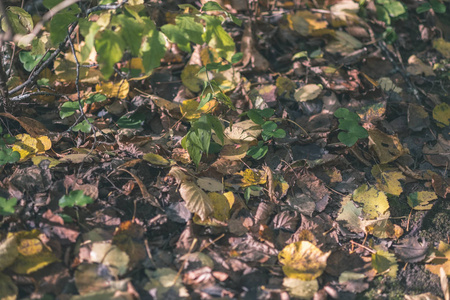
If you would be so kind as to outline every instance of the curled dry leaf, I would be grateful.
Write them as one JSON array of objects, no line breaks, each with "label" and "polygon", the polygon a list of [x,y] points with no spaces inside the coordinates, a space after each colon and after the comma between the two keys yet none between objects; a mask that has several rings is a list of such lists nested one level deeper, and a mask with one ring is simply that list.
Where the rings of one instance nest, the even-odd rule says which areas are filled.
[{"label": "curled dry leaf", "polygon": [[181,196],[186,203],[186,206],[191,212],[196,214],[203,220],[212,215],[213,211],[213,205],[212,201],[206,193],[202,189],[192,182],[186,181],[187,182],[182,182],[179,191]]}]

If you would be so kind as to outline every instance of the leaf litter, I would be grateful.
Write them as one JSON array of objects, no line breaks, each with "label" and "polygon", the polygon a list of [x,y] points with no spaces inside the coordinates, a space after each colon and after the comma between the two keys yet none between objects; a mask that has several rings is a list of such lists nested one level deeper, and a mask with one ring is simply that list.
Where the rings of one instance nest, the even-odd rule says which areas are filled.
[{"label": "leaf litter", "polygon": [[[48,99],[44,108],[40,99],[31,100],[29,111],[0,114],[15,140],[11,147],[21,155],[18,163],[1,166],[0,203],[0,299],[14,299],[25,296],[40,298],[51,296],[79,299],[149,298],[231,298],[274,299],[351,298],[382,299],[430,297],[448,297],[449,256],[448,235],[450,220],[448,199],[449,133],[449,110],[446,91],[449,87],[448,41],[434,36],[418,38],[415,29],[449,31],[435,13],[427,15],[437,23],[419,17],[395,20],[397,12],[404,11],[420,16],[412,6],[395,1],[375,1],[362,8],[354,1],[337,1],[324,5],[313,3],[291,10],[288,2],[278,1],[272,8],[277,14],[270,14],[262,3],[256,20],[249,20],[242,26],[216,26],[216,38],[188,55],[191,45],[185,44],[171,48],[162,59],[162,65],[150,75],[133,57],[128,65],[142,77],[105,79],[94,68],[82,71],[83,102]],[[61,58],[55,63],[53,88],[75,100],[75,62]],[[218,116],[223,135],[217,126],[208,132],[200,126],[187,151],[181,145],[192,123],[208,114]],[[232,61],[237,41],[243,58],[226,71],[220,56]],[[182,1],[169,1],[157,9],[165,23],[172,25],[167,8]],[[92,120],[66,131],[82,112]],[[399,39],[390,45],[382,30],[395,29]],[[223,5],[244,19],[246,13],[228,0]],[[384,9],[389,12],[389,19],[365,19]],[[274,114],[265,119],[256,112],[272,107]],[[222,90],[227,98],[219,99],[213,88]],[[214,78],[218,86],[202,87]],[[107,101],[96,101],[95,94],[104,95]],[[208,92],[215,99],[201,103]],[[199,148],[208,143],[208,151],[194,152]],[[172,38],[170,25],[162,31]],[[177,24],[190,21],[174,16]],[[202,70],[213,63],[218,69]],[[68,289],[55,288],[64,283]],[[418,44],[416,53],[411,41]],[[89,122],[97,127],[93,133]]]}]

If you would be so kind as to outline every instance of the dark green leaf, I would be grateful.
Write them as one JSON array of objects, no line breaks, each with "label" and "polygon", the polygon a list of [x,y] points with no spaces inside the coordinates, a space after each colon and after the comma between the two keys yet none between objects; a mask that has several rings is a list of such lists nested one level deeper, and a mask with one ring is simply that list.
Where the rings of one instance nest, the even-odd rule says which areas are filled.
[{"label": "dark green leaf", "polygon": [[19,152],[15,151],[14,151],[10,148],[6,148],[4,145],[0,150],[0,165],[4,165],[9,163],[11,164],[16,162],[20,160],[20,156]]},{"label": "dark green leaf", "polygon": [[68,33],[68,25],[77,20],[76,16],[70,13],[57,13],[52,19],[50,23],[50,36],[51,42],[55,45],[59,44],[59,43],[63,42]]},{"label": "dark green leaf", "polygon": [[136,129],[141,127],[146,117],[146,115],[142,112],[136,112],[134,113],[126,114],[119,118],[118,122],[117,120],[117,125],[121,128],[125,128]]},{"label": "dark green leaf", "polygon": [[243,57],[243,53],[242,52],[238,52],[234,54],[231,60],[232,65],[233,64],[237,63],[242,60]]},{"label": "dark green leaf", "polygon": [[217,117],[207,114],[209,115],[206,115],[208,119],[208,121],[211,125],[211,126],[215,133],[222,143],[224,142],[224,131],[223,126],[219,119]]},{"label": "dark green leaf", "polygon": [[118,24],[120,28],[119,32],[118,32],[124,41],[127,47],[131,50],[131,54],[134,56],[138,56],[140,51],[141,44],[142,44],[143,29],[144,24],[138,21],[131,17],[121,14],[123,15],[118,15],[113,18],[114,23]]},{"label": "dark green leaf", "polygon": [[95,39],[95,48],[97,52],[97,60],[101,67],[101,71],[105,78],[109,78],[113,74],[114,70],[113,68],[115,63],[119,62],[122,58],[125,44],[122,38],[116,33],[110,30],[106,30],[101,32],[99,36]]},{"label": "dark green leaf", "polygon": [[21,62],[22,62],[25,70],[29,72],[30,72],[38,65],[41,60],[43,61],[47,60],[51,53],[47,53],[43,59],[41,58],[45,55],[33,55],[28,51],[23,51],[19,53],[19,58]]},{"label": "dark green leaf", "polygon": [[347,132],[340,132],[338,135],[338,139],[344,144],[349,147],[353,146],[357,141],[359,139],[353,135],[352,135]]},{"label": "dark green leaf", "polygon": [[170,41],[176,44],[183,51],[187,52],[191,52],[190,42],[186,33],[184,30],[177,26],[172,24],[167,24],[161,27],[161,31],[168,37]]},{"label": "dark green leaf", "polygon": [[277,129],[277,124],[272,121],[266,121],[262,126],[263,133],[264,131],[271,132],[272,132]]},{"label": "dark green leaf", "polygon": [[346,118],[349,114],[349,110],[345,108],[340,108],[335,111],[334,116],[338,118]]},{"label": "dark green leaf", "polygon": [[14,214],[15,210],[15,206],[17,205],[17,200],[16,198],[6,199],[2,197],[0,197],[0,215],[5,216]]},{"label": "dark green leaf", "polygon": [[263,118],[270,118],[274,113],[274,109],[266,108],[267,109],[260,110],[259,113]]},{"label": "dark green leaf", "polygon": [[430,0],[430,3],[432,8],[436,13],[440,13],[442,14],[446,12],[446,5],[440,1],[438,0]]},{"label": "dark green leaf", "polygon": [[202,7],[201,10],[206,12],[207,11],[221,11],[225,12],[226,10],[220,6],[217,2],[212,1],[208,1],[210,2],[206,2]]},{"label": "dark green leaf", "polygon": [[[76,132],[79,131],[86,133],[92,132],[91,131],[91,125],[87,120],[83,120],[83,121],[79,123],[71,129]],[[88,120],[91,122],[94,120],[92,119]]]},{"label": "dark green leaf", "polygon": [[261,115],[260,116],[260,111],[255,109],[250,109],[247,113],[248,117],[255,123],[261,125],[263,125],[265,121]]},{"label": "dark green leaf", "polygon": [[416,13],[420,14],[421,13],[429,11],[431,8],[431,7],[430,3],[427,2],[422,4],[416,8]]},{"label": "dark green leaf", "polygon": [[197,21],[195,21],[195,17],[188,15],[179,15],[176,19],[176,25],[186,33],[190,41],[197,44],[203,44],[203,36],[202,38],[204,28],[202,24]]},{"label": "dark green leaf", "polygon": [[62,208],[69,206],[67,207],[72,207],[76,205],[79,206],[84,206],[86,205],[94,202],[92,198],[88,196],[84,195],[83,191],[79,190],[73,190],[75,191],[71,191],[68,195],[65,195],[59,199],[59,206]]},{"label": "dark green leaf", "polygon": [[79,101],[67,101],[69,102],[65,102],[61,107],[59,113],[61,118],[63,119],[68,117],[74,114],[78,109],[79,111],[80,106],[78,102]]},{"label": "dark green leaf", "polygon": [[272,135],[273,135],[274,138],[283,138],[287,135],[286,134],[285,130],[278,128],[280,129],[275,130]]}]

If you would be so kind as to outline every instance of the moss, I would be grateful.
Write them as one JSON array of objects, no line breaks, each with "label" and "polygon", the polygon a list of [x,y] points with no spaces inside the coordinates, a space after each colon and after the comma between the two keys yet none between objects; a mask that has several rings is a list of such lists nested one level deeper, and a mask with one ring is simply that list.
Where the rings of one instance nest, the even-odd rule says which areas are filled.
[{"label": "moss", "polygon": [[379,300],[383,299],[398,300],[404,300],[404,289],[398,280],[393,278],[380,276],[380,277],[375,278],[373,282],[371,282],[369,289],[364,293],[360,294],[356,299],[365,300]]},{"label": "moss", "polygon": [[440,241],[447,241],[450,230],[450,203],[446,201],[438,201],[431,210],[425,218],[420,235],[426,239],[430,244],[436,244]]}]

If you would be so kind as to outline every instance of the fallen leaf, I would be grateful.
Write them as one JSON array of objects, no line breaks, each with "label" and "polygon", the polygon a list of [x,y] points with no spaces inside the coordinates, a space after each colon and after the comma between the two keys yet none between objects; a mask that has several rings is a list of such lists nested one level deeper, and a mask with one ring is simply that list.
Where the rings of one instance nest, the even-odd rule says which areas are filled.
[{"label": "fallen leaf", "polygon": [[368,219],[376,219],[384,214],[389,208],[389,203],[386,196],[383,191],[378,190],[374,187],[370,187],[365,184],[356,189],[353,193],[353,201],[363,204],[363,211],[365,215]]},{"label": "fallen leaf", "polygon": [[413,75],[436,76],[435,75],[435,74],[432,67],[424,63],[415,55],[411,55],[408,59],[408,66],[406,69],[407,72]]},{"label": "fallen leaf", "polygon": [[237,173],[237,174],[243,176],[242,180],[241,187],[245,187],[257,185],[266,183],[266,176],[265,172],[261,170],[257,170],[255,171],[251,169],[247,169],[245,170]]},{"label": "fallen leaf", "polygon": [[377,272],[377,273],[381,274],[385,273],[391,277],[396,278],[397,273],[398,269],[398,265],[396,261],[395,255],[386,251],[382,250],[377,250],[377,252],[372,254],[372,266]]},{"label": "fallen leaf", "polygon": [[239,144],[243,142],[251,142],[256,140],[260,135],[262,131],[261,126],[257,124],[250,120],[246,120],[241,122],[235,123],[231,126],[226,128],[224,131],[224,135],[229,139],[235,143]]},{"label": "fallen leaf", "polygon": [[199,104],[196,100],[184,100],[180,108],[181,112],[183,115],[187,120],[194,120],[199,118],[204,114],[209,113],[215,109],[218,104],[216,100],[212,100],[210,101],[200,108],[198,108]]},{"label": "fallen leaf", "polygon": [[437,195],[433,192],[425,191],[419,191],[421,192],[416,192],[412,193],[407,196],[409,206],[414,209],[417,210],[429,210],[432,208],[433,204],[429,202],[437,199]]},{"label": "fallen leaf", "polygon": [[428,244],[423,238],[419,237],[408,237],[401,240],[398,245],[394,245],[394,251],[398,258],[405,262],[410,263],[414,263],[422,261],[426,258],[428,251]]},{"label": "fallen leaf", "polygon": [[278,258],[281,264],[283,264],[283,271],[287,277],[308,281],[314,280],[322,274],[326,266],[327,259],[331,252],[327,252],[325,253],[308,241],[301,241],[287,245],[279,254]]},{"label": "fallen leaf", "polygon": [[299,102],[303,102],[317,98],[319,96],[323,89],[321,85],[313,84],[308,84],[295,91],[294,98]]},{"label": "fallen leaf", "polygon": [[18,291],[18,289],[16,285],[10,277],[4,274],[0,273],[0,299],[5,300],[13,300],[17,299]]},{"label": "fallen leaf", "polygon": [[318,281],[316,280],[307,281],[295,278],[284,278],[283,281],[283,285],[287,290],[291,296],[301,299],[311,299],[313,298],[315,293],[318,291],[319,287]]},{"label": "fallen leaf", "polygon": [[440,104],[435,106],[433,110],[433,117],[437,122],[436,121],[437,125],[438,126],[442,128],[450,125],[450,106],[446,103],[444,102]]},{"label": "fallen leaf", "polygon": [[438,38],[438,39],[433,40],[433,47],[445,57],[445,58],[449,59],[450,57],[450,42],[447,41],[442,38]]},{"label": "fallen leaf", "polygon": [[399,137],[388,135],[377,129],[373,129],[368,131],[369,135],[369,147],[376,153],[381,164],[385,164],[393,161],[404,154],[409,153],[408,149],[403,147],[398,138]]},{"label": "fallen leaf", "polygon": [[19,152],[22,161],[38,153],[42,153],[50,149],[51,149],[51,143],[50,139],[46,136],[40,136],[35,138],[27,134],[20,134],[15,136],[17,140],[12,147],[13,151]]},{"label": "fallen leaf", "polygon": [[405,176],[398,169],[392,168],[386,165],[373,165],[371,172],[375,178],[377,182],[376,187],[380,190],[392,195],[398,196],[404,191],[399,180],[404,180]]},{"label": "fallen leaf", "polygon": [[444,138],[443,134],[439,134],[437,140],[436,144],[434,146],[430,146],[426,144],[423,146],[422,151],[426,160],[431,164],[436,167],[448,167],[450,164],[450,140]]},{"label": "fallen leaf", "polygon": [[224,188],[222,182],[219,181],[215,179],[207,177],[201,177],[197,179],[197,183],[200,188],[209,192],[219,192],[223,191]]},{"label": "fallen leaf", "polygon": [[113,98],[124,99],[128,96],[129,90],[129,84],[127,80],[123,79],[122,80],[116,83],[110,82],[100,82],[102,83],[96,85],[96,91],[105,95],[109,98]]},{"label": "fallen leaf", "polygon": [[262,56],[260,52],[256,49],[251,27],[252,22],[247,22],[244,27],[244,31],[241,42],[241,50],[243,55],[242,63],[244,68],[248,66],[255,72],[264,72],[269,68],[270,64],[264,56]]},{"label": "fallen leaf", "polygon": [[183,85],[187,87],[192,92],[196,93],[201,91],[203,87],[203,80],[198,77],[198,74],[201,68],[199,65],[188,64],[183,70],[181,74],[181,78]]},{"label": "fallen leaf", "polygon": [[450,276],[450,245],[442,241],[440,241],[440,242],[437,249],[436,256],[437,258],[433,259],[430,264],[425,265],[426,269],[435,274],[440,275],[440,270],[442,267],[444,271],[447,276]]},{"label": "fallen leaf", "polygon": [[204,191],[198,187],[195,183],[188,181],[181,183],[179,191],[181,196],[186,203],[186,207],[193,213],[197,214],[201,220],[206,220],[206,218],[212,215],[213,211],[213,205],[212,201]]}]

